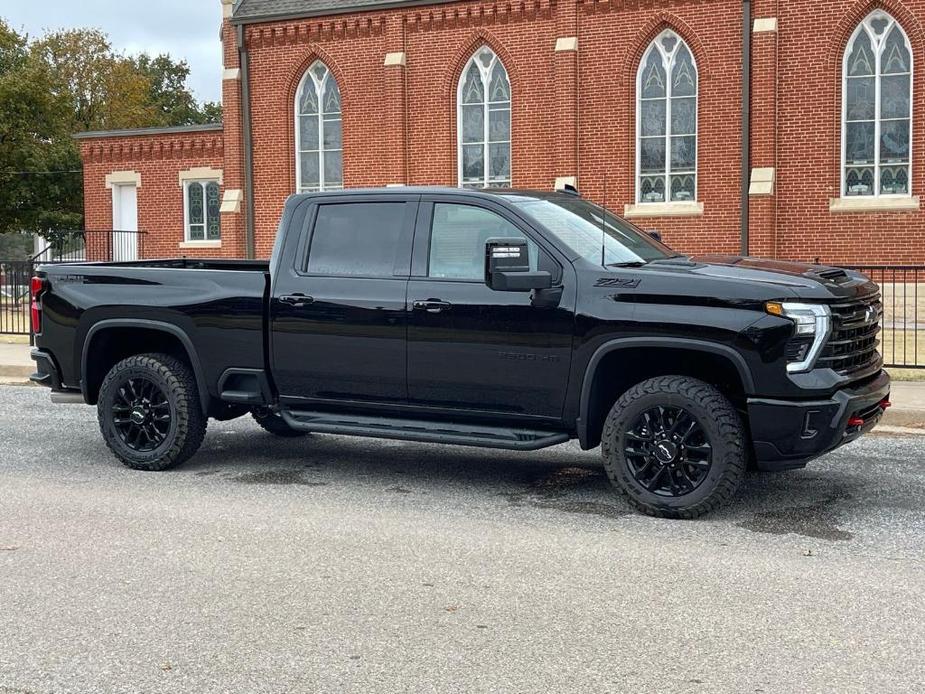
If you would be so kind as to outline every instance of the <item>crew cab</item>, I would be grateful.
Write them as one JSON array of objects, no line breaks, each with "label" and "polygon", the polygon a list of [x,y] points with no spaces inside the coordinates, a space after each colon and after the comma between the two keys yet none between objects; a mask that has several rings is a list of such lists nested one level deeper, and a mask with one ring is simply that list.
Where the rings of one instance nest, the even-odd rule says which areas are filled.
[{"label": "crew cab", "polygon": [[251,414],[265,430],[280,436],[327,433],[531,451],[577,439],[583,449],[602,448],[604,466],[615,487],[645,513],[667,517],[697,518],[731,498],[748,469],[795,469],[874,428],[889,403],[890,383],[877,350],[882,309],[878,287],[859,273],[835,268],[733,256],[683,257],[628,222],[570,192],[391,188],[294,195],[286,202],[270,262],[183,259],[43,265],[33,279],[36,382],[51,387],[53,401],[95,404],[104,441],[123,463],[138,470],[165,470],[186,461],[201,445],[209,418],[224,420]]}]

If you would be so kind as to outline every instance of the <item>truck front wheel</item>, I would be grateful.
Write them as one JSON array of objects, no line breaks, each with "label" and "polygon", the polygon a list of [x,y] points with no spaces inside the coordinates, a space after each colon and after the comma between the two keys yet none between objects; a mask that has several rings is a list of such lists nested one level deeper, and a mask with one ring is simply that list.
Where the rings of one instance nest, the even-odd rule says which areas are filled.
[{"label": "truck front wheel", "polygon": [[742,420],[730,401],[716,388],[700,380],[679,375],[651,378],[631,388],[617,400],[606,419],[602,439],[604,465],[611,482],[624,493],[632,505],[646,514],[660,517],[694,519],[722,506],[733,497],[743,478],[747,460],[745,451],[746,433]]},{"label": "truck front wheel", "polygon": [[195,377],[187,364],[167,354],[143,354],[127,358],[116,364],[103,381],[98,400],[98,418],[104,440],[113,453],[129,468],[146,471],[162,471],[176,466],[187,460],[199,449],[206,431],[207,419],[202,411]]}]

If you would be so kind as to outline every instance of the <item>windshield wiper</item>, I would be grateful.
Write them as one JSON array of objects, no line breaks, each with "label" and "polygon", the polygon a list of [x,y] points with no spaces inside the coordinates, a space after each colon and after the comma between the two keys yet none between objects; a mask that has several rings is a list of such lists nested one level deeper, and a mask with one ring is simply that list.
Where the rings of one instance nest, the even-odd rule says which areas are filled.
[{"label": "windshield wiper", "polygon": [[629,262],[613,263],[607,264],[606,267],[627,268],[640,267],[644,266],[649,263],[645,261],[627,261]]}]

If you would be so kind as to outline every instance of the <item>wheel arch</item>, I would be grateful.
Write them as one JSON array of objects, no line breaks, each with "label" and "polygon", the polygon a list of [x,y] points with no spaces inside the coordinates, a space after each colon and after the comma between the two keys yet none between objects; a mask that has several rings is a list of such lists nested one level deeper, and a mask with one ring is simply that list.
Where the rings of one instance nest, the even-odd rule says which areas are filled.
[{"label": "wheel arch", "polygon": [[[687,338],[622,338],[609,341],[598,347],[587,364],[580,389],[579,416],[576,423],[577,432],[582,448],[589,449],[599,445],[604,418],[617,398],[630,387],[651,377],[666,375],[682,375],[695,377],[718,386],[737,404],[744,401],[744,396],[754,391],[754,381],[749,367],[742,355],[727,345]],[[663,357],[671,357],[663,362],[658,360]]]},{"label": "wheel arch", "polygon": [[[92,404],[96,403],[102,381],[115,363],[135,354],[165,352],[186,361],[192,370],[199,391],[200,405],[203,413],[208,414],[210,398],[198,354],[188,334],[179,327],[166,322],[147,319],[106,319],[91,326],[84,341],[81,356],[81,388],[85,402]],[[89,358],[95,347],[101,358],[94,363]],[[131,338],[113,345],[113,339],[121,336]],[[141,337],[155,338],[151,341],[145,341],[143,349]]]}]

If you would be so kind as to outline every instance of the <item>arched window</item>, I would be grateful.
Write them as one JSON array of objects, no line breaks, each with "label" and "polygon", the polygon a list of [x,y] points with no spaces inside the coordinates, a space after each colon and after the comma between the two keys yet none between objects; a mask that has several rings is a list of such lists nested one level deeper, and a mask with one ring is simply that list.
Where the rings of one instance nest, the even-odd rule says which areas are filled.
[{"label": "arched window", "polygon": [[309,192],[342,189],[343,183],[341,100],[338,86],[333,75],[323,62],[315,61],[304,75],[297,91],[295,108],[296,128],[296,188],[298,192]]},{"label": "arched window", "polygon": [[649,46],[642,58],[637,76],[637,203],[694,202],[697,198],[697,129],[698,75],[695,61],[687,44],[672,30],[665,30]]},{"label": "arched window", "polygon": [[511,87],[507,71],[497,55],[488,46],[483,46],[472,57],[463,70],[458,87],[457,102],[459,184],[468,188],[511,187]]},{"label": "arched window", "polygon": [[911,46],[903,29],[893,18],[881,10],[876,10],[862,21],[850,38],[845,51],[843,68],[842,187],[843,196],[910,196],[912,74],[913,70]]}]

